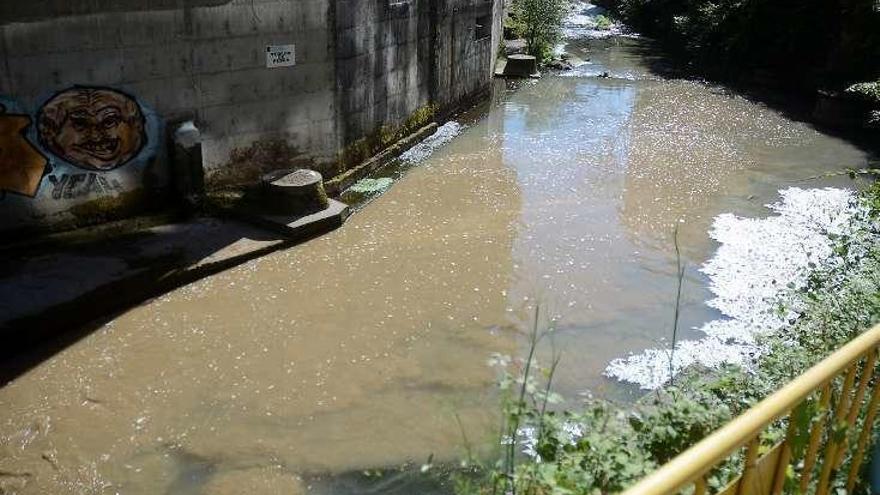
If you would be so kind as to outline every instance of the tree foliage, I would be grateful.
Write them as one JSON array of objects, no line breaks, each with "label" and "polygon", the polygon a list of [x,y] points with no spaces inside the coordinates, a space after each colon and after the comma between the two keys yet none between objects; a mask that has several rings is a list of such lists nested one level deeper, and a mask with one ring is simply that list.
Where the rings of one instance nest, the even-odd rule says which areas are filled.
[{"label": "tree foliage", "polygon": [[659,39],[689,62],[712,74],[726,78],[748,78],[758,73],[774,77],[786,83],[788,87],[811,90],[822,87],[841,88],[855,82],[875,79],[880,73],[880,12],[875,11],[873,0],[603,0],[603,4],[613,9],[619,17],[640,32]]},{"label": "tree foliage", "polygon": [[540,61],[545,61],[551,58],[554,46],[560,40],[562,22],[569,6],[569,0],[512,0],[510,14],[513,27],[516,33],[526,40],[528,53],[534,56]]}]

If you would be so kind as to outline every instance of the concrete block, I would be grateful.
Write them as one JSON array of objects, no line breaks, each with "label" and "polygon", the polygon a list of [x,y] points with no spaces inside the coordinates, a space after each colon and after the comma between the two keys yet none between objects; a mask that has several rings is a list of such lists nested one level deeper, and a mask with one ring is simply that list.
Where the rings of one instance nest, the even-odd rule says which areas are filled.
[{"label": "concrete block", "polygon": [[123,83],[162,78],[170,78],[189,74],[192,68],[191,52],[188,44],[182,43],[172,45],[162,46],[128,47],[122,48],[119,59],[121,72],[120,79]]},{"label": "concrete block", "polygon": [[185,116],[192,113],[192,110],[199,106],[198,89],[192,77],[184,76],[146,80],[122,84],[123,89],[128,93],[136,96],[143,102],[147,104],[167,120],[174,119],[179,116]]},{"label": "concrete block", "polygon": [[292,171],[285,169],[271,172],[262,176],[259,200],[261,206],[276,214],[306,214],[318,212],[325,209],[329,206],[329,201],[323,185],[323,178],[319,172],[307,169],[299,169]]},{"label": "concrete block", "polygon": [[265,68],[266,60],[265,49],[267,42],[263,36],[250,36],[246,37],[222,39],[199,40],[193,41],[193,72],[205,74],[260,67]]},{"label": "concrete block", "polygon": [[346,91],[356,87],[364,87],[365,81],[373,75],[374,54],[366,53],[355,58],[339,61],[336,66],[337,85],[341,90]]},{"label": "concrete block", "polygon": [[264,228],[274,230],[292,240],[304,240],[330,231],[341,226],[348,217],[350,213],[348,205],[331,199],[327,208],[317,212],[304,215],[293,214],[283,215],[272,214],[254,215],[249,215],[242,218]]},{"label": "concrete block", "polygon": [[314,94],[305,100],[305,106],[308,119],[312,121],[319,121],[329,119],[334,116],[334,101],[335,99],[333,93],[328,91],[323,94],[319,93]]},{"label": "concrete block", "polygon": [[107,33],[114,27],[121,46],[147,46],[164,45],[184,39],[186,35],[184,28],[184,10],[176,9],[172,10],[164,10],[137,12],[127,12],[114,14],[102,22],[107,27]]},{"label": "concrete block", "polygon": [[[99,31],[100,24],[97,16],[90,16],[83,18],[63,18],[53,22],[44,22],[9,24],[5,26],[7,49],[10,55],[19,57],[39,54],[60,53],[74,51],[84,51],[107,48],[105,38],[113,38],[103,31]],[[111,47],[119,43],[110,43]]]},{"label": "concrete block", "polygon": [[33,99],[76,84],[114,86],[122,83],[122,53],[118,50],[99,50],[88,52],[55,53],[44,55],[33,55],[21,57],[10,57],[7,61],[17,94],[15,96],[20,99]]},{"label": "concrete block", "polygon": [[306,30],[326,30],[328,25],[327,16],[329,5],[328,0],[300,0],[302,11],[302,16],[304,23],[303,28]]},{"label": "concrete block", "polygon": [[254,68],[230,72],[223,72],[201,75],[199,78],[201,94],[201,103],[205,106],[231,105],[252,102],[265,98],[275,98],[293,93],[297,91],[285,91],[284,85],[283,74],[263,68]]},{"label": "concrete block", "polygon": [[296,43],[296,52],[297,65],[305,65],[315,63],[323,63],[332,60],[332,54],[330,48],[330,44],[325,30],[311,30],[298,35],[289,37],[287,41],[281,40],[285,43]]},{"label": "concrete block", "polygon": [[203,39],[253,36],[259,34],[267,34],[293,32],[302,27],[287,1],[278,0],[255,3],[231,3],[223,6],[193,9],[193,27],[196,36]]}]

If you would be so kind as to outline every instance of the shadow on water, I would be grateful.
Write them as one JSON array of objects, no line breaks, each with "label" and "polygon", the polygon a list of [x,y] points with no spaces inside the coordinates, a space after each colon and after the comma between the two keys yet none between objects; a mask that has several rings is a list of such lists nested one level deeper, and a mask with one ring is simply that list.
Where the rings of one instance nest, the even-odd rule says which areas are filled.
[{"label": "shadow on water", "polygon": [[691,65],[657,41],[645,36],[633,37],[612,37],[604,39],[576,39],[569,42],[569,48],[588,54],[598,51],[611,49],[622,45],[626,46],[626,52],[638,59],[639,63],[652,75],[662,79],[679,79],[692,81],[705,82],[723,87],[732,94],[743,98],[753,103],[765,106],[779,113],[789,120],[810,125],[821,133],[846,141],[869,154],[874,162],[880,162],[880,142],[877,131],[860,128],[835,127],[816,122],[813,113],[817,99],[816,92],[805,92],[802,88],[788,87],[789,83],[781,79],[769,79],[762,82],[749,81],[747,77],[736,79],[717,77]]},{"label": "shadow on water", "polygon": [[401,465],[333,473],[304,475],[277,460],[265,457],[241,458],[209,458],[194,454],[178,448],[165,446],[158,452],[144,454],[131,459],[132,464],[157,463],[164,464],[166,473],[170,481],[164,493],[168,495],[201,495],[219,493],[241,493],[241,489],[252,489],[256,493],[286,493],[292,495],[299,495],[307,492],[313,495],[451,495],[455,494],[453,473],[457,470],[447,465],[420,465],[409,463]]},{"label": "shadow on water", "polygon": [[427,473],[422,473],[418,466],[405,466],[397,469],[351,472],[330,477],[310,479],[309,483],[312,487],[311,493],[318,495],[409,495],[413,494],[430,495],[453,495],[455,492],[447,470],[441,467],[434,467]]}]

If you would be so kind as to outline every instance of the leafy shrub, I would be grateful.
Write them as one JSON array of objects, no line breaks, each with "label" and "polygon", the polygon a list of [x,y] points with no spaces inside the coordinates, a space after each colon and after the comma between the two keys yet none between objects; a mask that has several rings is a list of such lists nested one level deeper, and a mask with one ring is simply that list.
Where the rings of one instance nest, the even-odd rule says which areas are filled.
[{"label": "leafy shrub", "polygon": [[556,493],[592,493],[597,489],[603,492],[619,492],[657,467],[639,441],[625,416],[605,402],[595,402],[586,406],[582,412],[576,414],[566,413],[559,415],[551,412],[545,420],[545,427],[537,442],[534,461],[520,464],[513,484],[514,492],[525,494]]},{"label": "leafy shrub", "polygon": [[880,80],[873,82],[866,82],[854,84],[845,89],[845,93],[865,101],[876,105],[880,105]]},{"label": "leafy shrub", "polygon": [[834,86],[850,81],[874,77],[880,72],[880,18],[873,12],[870,2],[862,0],[843,0],[841,4],[819,0],[605,0],[623,20],[638,31],[661,40],[670,50],[715,76],[738,77],[760,71],[774,75],[792,86],[810,90],[829,85]]},{"label": "leafy shrub", "polygon": [[510,15],[511,24],[517,34],[526,40],[528,54],[535,56],[541,63],[552,58],[553,46],[560,40],[562,23],[568,4],[568,0],[512,0]]},{"label": "leafy shrub", "polygon": [[867,125],[871,128],[880,128],[880,110],[872,110],[869,115]]},{"label": "leafy shrub", "polygon": [[652,397],[643,404],[640,404],[630,416],[630,423],[637,434],[640,444],[650,455],[653,460],[660,464],[667,462],[700,440],[732,418],[730,410],[726,405],[714,398],[710,394],[698,393],[686,394],[674,388],[669,388],[662,393]]},{"label": "leafy shrub", "polygon": [[613,23],[610,18],[604,15],[600,15],[596,17],[596,24],[595,28],[598,30],[610,30],[613,25]]}]

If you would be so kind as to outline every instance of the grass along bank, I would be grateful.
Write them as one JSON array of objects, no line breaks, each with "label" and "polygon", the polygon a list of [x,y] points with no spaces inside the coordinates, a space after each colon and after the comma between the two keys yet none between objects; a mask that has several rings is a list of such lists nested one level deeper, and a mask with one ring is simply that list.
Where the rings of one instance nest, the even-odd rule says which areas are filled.
[{"label": "grass along bank", "polygon": [[[678,370],[678,374],[632,406],[621,406],[599,399],[588,399],[575,410],[560,410],[552,405],[561,399],[551,389],[559,357],[543,368],[534,360],[534,350],[552,329],[539,333],[536,317],[530,356],[519,361],[498,355],[493,362],[502,368],[501,382],[504,425],[501,431],[501,450],[494,464],[471,463],[456,479],[459,494],[599,494],[619,492],[729,421],[880,320],[880,186],[874,185],[862,194],[848,193],[846,222],[841,228],[824,231],[830,251],[817,262],[812,253],[800,259],[804,264],[789,272],[790,279],[770,281],[783,287],[771,291],[767,305],[780,325],[751,335],[753,349],[738,361],[717,363],[712,368],[696,361]],[[711,475],[710,487],[721,488],[735,473],[740,459],[735,457]],[[787,426],[780,421],[761,438],[768,447],[781,439]],[[806,410],[816,410],[816,404],[807,400]],[[803,415],[805,431],[811,415]],[[828,190],[810,190],[819,196]]]}]

